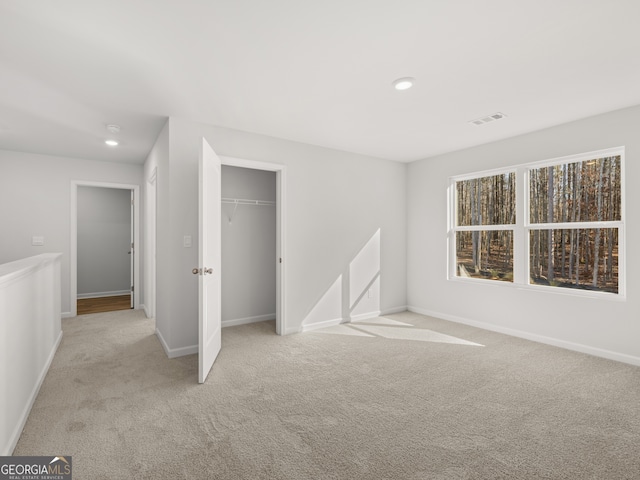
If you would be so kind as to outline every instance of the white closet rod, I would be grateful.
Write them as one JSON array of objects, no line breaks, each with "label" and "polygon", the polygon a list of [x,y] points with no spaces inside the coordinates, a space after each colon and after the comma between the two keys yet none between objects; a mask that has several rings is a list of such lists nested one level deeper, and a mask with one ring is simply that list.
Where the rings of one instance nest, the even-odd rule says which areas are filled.
[{"label": "white closet rod", "polygon": [[222,203],[234,204],[239,205],[248,205],[271,206],[275,206],[276,202],[272,201],[258,200],[244,199],[226,198],[222,198]]},{"label": "white closet rod", "polygon": [[271,201],[255,200],[245,199],[224,198],[224,197],[220,200],[224,203],[230,204],[234,204],[233,212],[231,214],[228,218],[229,223],[232,223],[233,218],[235,215],[238,205],[244,205],[267,206],[275,206],[277,202]]}]

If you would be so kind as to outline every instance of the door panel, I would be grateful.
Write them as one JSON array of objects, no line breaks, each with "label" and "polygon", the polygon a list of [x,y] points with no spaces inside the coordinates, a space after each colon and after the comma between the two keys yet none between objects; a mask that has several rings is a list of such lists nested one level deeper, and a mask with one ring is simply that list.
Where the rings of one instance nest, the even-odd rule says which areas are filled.
[{"label": "door panel", "polygon": [[130,253],[130,308],[134,308],[135,303],[134,302],[135,289],[134,276],[134,269],[135,249],[138,246],[134,244],[134,229],[135,225],[134,220],[134,190],[131,190],[130,195],[131,202],[130,203],[130,242],[131,246]]},{"label": "door panel", "polygon": [[199,159],[199,264],[198,268],[199,296],[199,370],[198,379],[199,383],[204,383],[211,368],[221,348],[221,184],[221,161],[203,137]]}]

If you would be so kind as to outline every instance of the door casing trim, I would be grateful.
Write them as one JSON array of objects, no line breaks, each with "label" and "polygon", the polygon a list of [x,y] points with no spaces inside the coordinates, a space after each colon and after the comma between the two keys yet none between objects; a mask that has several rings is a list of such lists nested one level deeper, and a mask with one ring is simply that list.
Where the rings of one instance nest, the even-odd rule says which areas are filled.
[{"label": "door casing trim", "polygon": [[142,292],[140,288],[140,258],[142,251],[140,240],[140,186],[131,184],[110,183],[90,181],[71,180],[70,245],[70,316],[73,317],[77,316],[77,216],[77,194],[79,186],[122,189],[134,191],[134,243],[135,247],[134,252],[134,287],[136,290],[134,297],[134,309],[140,308],[140,296]]},{"label": "door casing trim", "polygon": [[282,164],[250,160],[219,155],[222,165],[239,167],[257,170],[272,171],[276,173],[276,254],[277,268],[276,291],[276,333],[279,335],[284,335],[288,333],[286,327],[286,267],[287,254],[286,243],[286,165]]}]

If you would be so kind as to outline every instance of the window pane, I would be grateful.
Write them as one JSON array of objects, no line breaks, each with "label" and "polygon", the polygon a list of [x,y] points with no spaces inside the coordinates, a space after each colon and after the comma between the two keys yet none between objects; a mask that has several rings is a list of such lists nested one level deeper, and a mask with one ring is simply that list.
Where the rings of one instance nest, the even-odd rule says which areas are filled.
[{"label": "window pane", "polygon": [[618,236],[619,232],[617,228],[594,229],[534,230],[530,231],[530,283],[535,284],[618,293]]},{"label": "window pane", "polygon": [[513,282],[513,232],[506,230],[493,230],[491,231],[465,231],[456,233],[456,276],[491,279]]},{"label": "window pane", "polygon": [[511,172],[498,175],[490,176],[456,182],[457,206],[456,218],[458,226],[485,225],[495,225],[514,224],[516,207],[515,202],[515,173]]},{"label": "window pane", "polygon": [[621,156],[613,156],[534,169],[530,169],[530,223],[540,223],[607,221],[619,221],[621,217]]}]

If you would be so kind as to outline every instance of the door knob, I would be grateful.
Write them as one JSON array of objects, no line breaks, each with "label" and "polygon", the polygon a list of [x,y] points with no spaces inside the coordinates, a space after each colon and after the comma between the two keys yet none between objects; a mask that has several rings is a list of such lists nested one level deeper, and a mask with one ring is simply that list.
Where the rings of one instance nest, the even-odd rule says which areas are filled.
[{"label": "door knob", "polygon": [[192,271],[192,273],[196,275],[201,274],[205,275],[207,274],[211,274],[213,273],[213,269],[211,268],[207,268],[201,269],[197,268],[193,268]]}]

